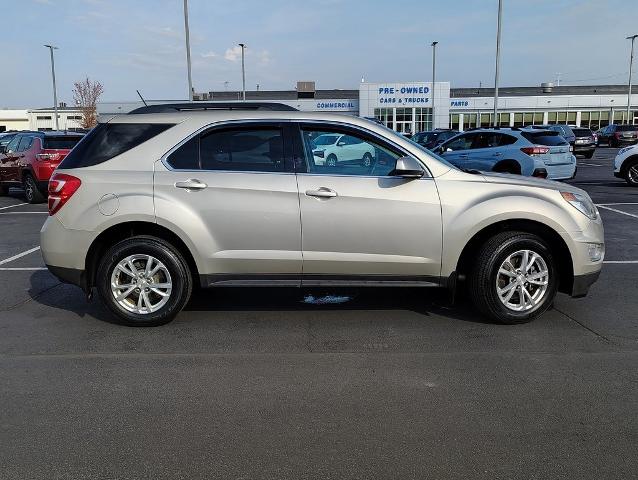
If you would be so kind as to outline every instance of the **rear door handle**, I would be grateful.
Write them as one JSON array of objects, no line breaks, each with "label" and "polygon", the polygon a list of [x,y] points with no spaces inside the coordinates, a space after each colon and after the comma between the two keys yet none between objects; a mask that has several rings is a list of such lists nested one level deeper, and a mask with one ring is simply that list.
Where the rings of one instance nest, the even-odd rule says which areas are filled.
[{"label": "rear door handle", "polygon": [[498,152],[496,152],[492,154],[494,155],[492,156],[502,156],[502,153]]},{"label": "rear door handle", "polygon": [[319,189],[315,190],[306,190],[305,194],[308,196],[318,197],[323,198],[330,198],[337,197],[337,192],[333,190],[326,187],[320,187]]},{"label": "rear door handle", "polygon": [[175,187],[184,189],[189,190],[201,190],[206,188],[208,185],[196,179],[188,179],[190,180],[176,182]]}]

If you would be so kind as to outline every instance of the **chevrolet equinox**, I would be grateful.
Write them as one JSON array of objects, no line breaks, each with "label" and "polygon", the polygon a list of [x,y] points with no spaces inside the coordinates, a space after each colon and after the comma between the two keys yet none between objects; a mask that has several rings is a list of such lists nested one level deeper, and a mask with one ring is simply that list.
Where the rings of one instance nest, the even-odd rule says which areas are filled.
[{"label": "chevrolet equinox", "polygon": [[[226,108],[189,104],[145,107],[97,125],[63,160],[48,184],[49,215],[41,231],[41,248],[46,265],[60,280],[80,286],[89,296],[95,288],[105,304],[122,323],[139,326],[167,324],[187,303],[194,287],[249,286],[435,286],[455,290],[461,282],[477,309],[490,319],[507,324],[527,322],[549,309],[558,291],[583,297],[599,275],[604,255],[603,225],[597,209],[586,192],[560,182],[460,169],[408,139],[374,122],[344,115],[292,111],[281,104],[244,104]],[[353,160],[348,141],[329,146],[335,162],[325,162],[325,136],[349,138],[363,158]]]}]

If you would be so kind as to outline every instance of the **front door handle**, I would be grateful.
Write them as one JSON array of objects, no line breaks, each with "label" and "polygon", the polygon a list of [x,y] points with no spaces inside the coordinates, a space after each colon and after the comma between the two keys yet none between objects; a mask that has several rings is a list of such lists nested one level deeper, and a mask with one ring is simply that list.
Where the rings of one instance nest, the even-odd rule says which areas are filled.
[{"label": "front door handle", "polygon": [[305,194],[308,196],[318,197],[323,198],[330,198],[337,197],[337,192],[333,190],[326,187],[320,187],[319,189],[315,190],[306,190]]},{"label": "front door handle", "polygon": [[207,184],[200,181],[196,179],[188,179],[190,180],[176,182],[175,187],[184,189],[189,190],[201,190],[206,188]]},{"label": "front door handle", "polygon": [[460,153],[459,158],[467,158],[468,156],[468,154],[461,154]]},{"label": "front door handle", "polygon": [[502,153],[498,152],[496,152],[492,154],[494,155],[492,156],[502,156]]}]

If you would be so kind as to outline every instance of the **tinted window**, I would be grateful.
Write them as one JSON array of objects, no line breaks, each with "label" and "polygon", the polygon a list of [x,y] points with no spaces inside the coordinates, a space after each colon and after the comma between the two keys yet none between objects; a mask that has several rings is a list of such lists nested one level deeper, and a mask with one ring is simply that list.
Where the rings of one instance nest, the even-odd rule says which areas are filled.
[{"label": "tinted window", "polygon": [[448,143],[444,144],[443,152],[449,149],[453,151],[470,149],[472,147],[473,139],[477,134],[469,134],[467,135],[462,135],[452,140]]},{"label": "tinted window", "polygon": [[574,131],[575,136],[580,137],[587,137],[592,136],[592,134],[591,130],[583,128],[576,128],[572,130]]},{"label": "tinted window", "polygon": [[107,123],[100,124],[94,128],[84,137],[61,163],[60,168],[76,168],[100,164],[137,146],[173,126],[169,124],[141,124],[133,123],[129,124]]},{"label": "tinted window", "polygon": [[557,132],[543,131],[533,131],[531,132],[522,132],[522,136],[531,142],[538,145],[551,146],[568,145],[568,142],[561,136]]},{"label": "tinted window", "polygon": [[172,168],[177,169],[185,169],[190,170],[199,169],[199,136],[195,136],[181,146],[167,157],[167,161]]},{"label": "tinted window", "polygon": [[22,136],[17,151],[22,152],[28,150],[32,145],[33,141],[33,137],[29,136]]},{"label": "tinted window", "polygon": [[8,145],[11,140],[15,137],[15,134],[8,134],[10,135],[5,135],[1,137],[0,138],[0,146],[7,145]]},{"label": "tinted window", "polygon": [[278,128],[261,128],[222,130],[215,131],[202,135],[200,139],[200,160],[202,169],[207,170],[262,171],[267,172],[284,171],[285,167],[284,161],[282,131]]},{"label": "tinted window", "polygon": [[21,137],[22,136],[16,136],[8,143],[7,147],[7,151],[15,152],[17,151],[17,147],[20,141]]},{"label": "tinted window", "polygon": [[363,134],[349,133],[342,138],[347,142],[327,146],[315,145],[311,140],[318,135],[326,135],[331,133],[321,130],[308,127],[302,129],[303,146],[309,173],[315,173],[341,175],[386,176],[395,168],[397,158],[403,156],[388,145],[382,144],[375,139],[369,138]]},{"label": "tinted window", "polygon": [[497,133],[485,132],[476,135],[472,144],[472,149],[483,148],[493,148],[499,146],[501,135]]},{"label": "tinted window", "polygon": [[616,127],[616,131],[631,131],[638,130],[638,125],[619,125]]},{"label": "tinted window", "polygon": [[70,136],[61,136],[57,137],[53,136],[45,136],[43,139],[43,149],[72,149],[82,138],[82,136]]}]

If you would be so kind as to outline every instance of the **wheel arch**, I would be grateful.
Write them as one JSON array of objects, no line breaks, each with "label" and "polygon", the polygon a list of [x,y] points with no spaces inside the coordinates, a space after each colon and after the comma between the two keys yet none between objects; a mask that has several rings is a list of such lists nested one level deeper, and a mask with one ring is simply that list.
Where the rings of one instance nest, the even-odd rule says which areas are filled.
[{"label": "wheel arch", "polygon": [[526,219],[507,219],[489,225],[478,231],[466,244],[462,251],[457,264],[456,273],[459,278],[464,278],[471,268],[473,259],[481,246],[490,238],[499,233],[506,231],[518,231],[537,235],[547,243],[552,249],[559,273],[559,292],[570,293],[572,289],[574,276],[572,258],[569,248],[559,233],[550,227],[538,221]]},{"label": "wheel arch", "polygon": [[515,174],[522,174],[522,165],[517,160],[511,159],[505,159],[501,160],[492,167],[492,171],[497,172],[503,172],[512,173],[512,171],[509,167],[513,168]]},{"label": "wheel arch", "polygon": [[626,175],[627,171],[632,163],[638,162],[638,154],[634,154],[624,159],[622,163],[621,169],[621,173],[622,175]]},{"label": "wheel arch", "polygon": [[85,274],[88,290],[95,284],[95,276],[99,260],[108,248],[123,239],[141,235],[146,235],[159,238],[168,242],[180,252],[186,261],[193,280],[193,285],[199,285],[199,273],[197,265],[191,251],[184,241],[177,234],[165,227],[155,223],[140,221],[130,221],[111,226],[99,234],[92,243],[87,252],[85,260]]}]

